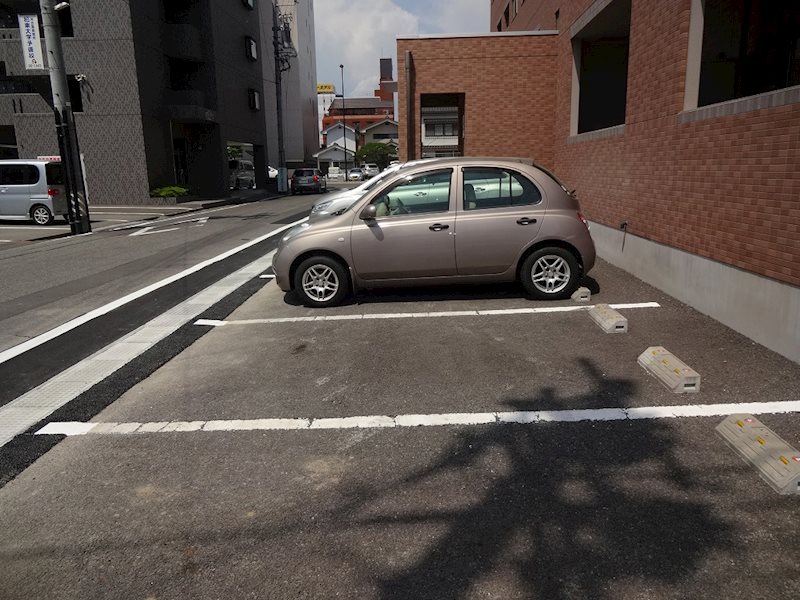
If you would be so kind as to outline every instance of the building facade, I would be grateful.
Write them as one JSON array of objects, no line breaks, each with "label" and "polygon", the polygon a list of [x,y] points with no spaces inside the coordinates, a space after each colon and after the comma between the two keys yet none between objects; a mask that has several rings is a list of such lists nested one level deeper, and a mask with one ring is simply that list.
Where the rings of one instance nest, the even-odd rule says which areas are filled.
[{"label": "building facade", "polygon": [[[142,0],[110,3],[99,0],[82,0],[59,12],[70,91],[91,204],[141,204],[150,202],[149,190],[166,185],[181,184],[198,197],[219,197],[229,194],[227,147],[232,143],[246,146],[255,166],[257,183],[266,184],[266,165],[277,160],[272,30],[274,21],[272,2],[246,2],[220,3],[209,0]],[[26,71],[23,65],[16,14],[39,14],[37,0],[0,3],[0,145],[4,157],[32,157],[58,154],[47,71]]]},{"label": "building facade", "polygon": [[320,129],[318,111],[314,17],[313,0],[294,0],[290,2],[275,2],[280,18],[289,25],[291,32],[291,40],[295,56],[289,59],[288,69],[283,74],[283,111],[284,139],[287,164],[292,167],[300,167],[312,160],[312,156],[319,149],[319,135]]},{"label": "building facade", "polygon": [[324,145],[323,128],[322,122],[336,96],[335,87],[333,84],[327,83],[318,83],[317,88],[318,126],[319,134],[319,145],[320,147]]},{"label": "building facade", "polygon": [[[785,356],[800,361],[800,61],[800,7],[797,3],[735,0],[686,0],[658,3],[641,0],[494,0],[491,5],[490,35],[397,39],[401,159],[421,156],[421,112],[431,94],[457,96],[462,104],[460,136],[464,155],[528,156],[551,168],[578,193],[600,256]],[[413,75],[405,78],[406,60]]]}]

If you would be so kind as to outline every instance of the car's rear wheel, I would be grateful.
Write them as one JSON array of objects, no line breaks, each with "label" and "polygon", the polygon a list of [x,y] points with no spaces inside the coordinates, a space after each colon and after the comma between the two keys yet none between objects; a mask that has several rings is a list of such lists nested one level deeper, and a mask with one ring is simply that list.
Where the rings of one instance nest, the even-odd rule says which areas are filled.
[{"label": "car's rear wheel", "polygon": [[32,220],[38,225],[48,225],[52,223],[54,219],[52,212],[44,205],[37,205],[31,208],[30,215]]},{"label": "car's rear wheel", "polygon": [[348,274],[346,269],[339,261],[327,256],[313,256],[303,261],[295,271],[294,280],[294,290],[305,306],[319,308],[334,306],[340,304],[348,294]]},{"label": "car's rear wheel", "polygon": [[557,247],[546,247],[538,250],[529,255],[522,264],[520,271],[520,280],[527,293],[535,299],[550,299],[554,300],[568,298],[577,287],[581,273],[579,264],[574,255],[567,250]]}]

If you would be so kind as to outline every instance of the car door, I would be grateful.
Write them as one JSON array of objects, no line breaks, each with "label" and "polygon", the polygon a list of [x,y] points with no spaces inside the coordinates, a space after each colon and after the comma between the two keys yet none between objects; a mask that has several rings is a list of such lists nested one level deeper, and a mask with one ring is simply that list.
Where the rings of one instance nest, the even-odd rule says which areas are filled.
[{"label": "car door", "polygon": [[371,203],[377,206],[377,217],[364,222],[356,213],[351,234],[351,247],[355,272],[364,280],[403,279],[456,275],[454,231],[455,224],[453,168],[447,168],[410,175],[380,190]]},{"label": "car door", "polygon": [[6,164],[0,166],[0,215],[11,217],[22,217],[27,216],[30,209],[30,187],[27,183],[25,169],[27,165],[19,164]]},{"label": "car door", "polygon": [[461,168],[461,196],[457,210],[456,227],[457,231],[456,240],[457,271],[459,275],[499,274],[508,270],[515,262],[521,251],[535,239],[539,231],[545,212],[546,204],[542,189],[526,176],[512,169],[480,166]]}]

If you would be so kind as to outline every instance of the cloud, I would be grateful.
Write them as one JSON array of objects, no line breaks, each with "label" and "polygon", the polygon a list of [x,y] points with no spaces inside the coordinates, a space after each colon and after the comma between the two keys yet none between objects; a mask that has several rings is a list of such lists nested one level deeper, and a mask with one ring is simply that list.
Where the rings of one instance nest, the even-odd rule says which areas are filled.
[{"label": "cloud", "polygon": [[394,57],[396,50],[395,36],[403,34],[416,34],[419,30],[419,20],[417,16],[399,6],[393,0],[317,0],[314,5],[317,71],[319,81],[334,83],[339,94],[341,90],[339,64],[345,64],[345,92],[347,96],[371,96],[378,83],[379,75],[379,57]]},{"label": "cloud", "polygon": [[445,0],[430,3],[424,9],[429,15],[428,19],[422,22],[421,33],[484,33],[489,31],[490,9],[490,3],[486,0]]}]

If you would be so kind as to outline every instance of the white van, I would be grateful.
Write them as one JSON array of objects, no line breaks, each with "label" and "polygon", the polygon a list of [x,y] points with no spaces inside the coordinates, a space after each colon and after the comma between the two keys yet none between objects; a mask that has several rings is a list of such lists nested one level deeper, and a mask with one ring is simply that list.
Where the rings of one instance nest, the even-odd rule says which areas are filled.
[{"label": "white van", "polygon": [[62,216],[66,221],[68,217],[67,200],[64,185],[64,173],[61,163],[45,160],[16,159],[12,160],[0,160],[0,220],[32,220],[39,225],[50,225],[56,216]]}]

